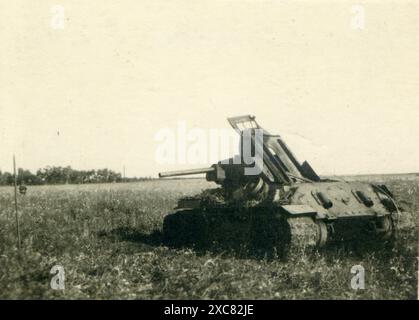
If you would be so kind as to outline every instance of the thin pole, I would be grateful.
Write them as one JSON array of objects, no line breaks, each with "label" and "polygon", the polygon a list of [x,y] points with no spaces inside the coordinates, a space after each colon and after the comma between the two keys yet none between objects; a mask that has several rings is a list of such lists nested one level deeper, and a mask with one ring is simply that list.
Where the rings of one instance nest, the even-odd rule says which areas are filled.
[{"label": "thin pole", "polygon": [[17,181],[16,166],[15,155],[13,155],[13,161],[14,179],[14,196],[15,210],[16,226],[17,230],[18,246],[19,250],[21,247],[21,239],[20,234],[19,217],[18,211],[17,194]]}]

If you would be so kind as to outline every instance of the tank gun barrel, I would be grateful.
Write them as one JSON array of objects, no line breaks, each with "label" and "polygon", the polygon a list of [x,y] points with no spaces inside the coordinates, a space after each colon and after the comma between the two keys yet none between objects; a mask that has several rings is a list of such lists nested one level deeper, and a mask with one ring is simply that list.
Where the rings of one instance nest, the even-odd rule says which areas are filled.
[{"label": "tank gun barrel", "polygon": [[203,168],[193,169],[174,171],[164,172],[160,172],[159,174],[159,178],[171,177],[187,175],[201,174],[205,173],[212,172],[216,169],[212,167],[207,167],[209,168]]}]

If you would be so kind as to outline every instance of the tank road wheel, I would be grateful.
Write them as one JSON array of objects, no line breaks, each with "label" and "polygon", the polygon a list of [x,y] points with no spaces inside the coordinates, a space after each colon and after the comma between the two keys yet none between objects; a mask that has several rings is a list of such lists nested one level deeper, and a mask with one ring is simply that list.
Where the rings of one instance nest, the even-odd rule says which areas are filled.
[{"label": "tank road wheel", "polygon": [[320,221],[316,221],[316,223],[318,228],[317,245],[318,247],[322,247],[325,246],[326,242],[327,242],[328,236],[327,226],[325,222],[318,220]]},{"label": "tank road wheel", "polygon": [[288,249],[286,250],[289,255],[298,254],[315,249],[321,247],[325,245],[327,241],[327,228],[326,224],[322,221],[315,221],[309,217],[293,217],[287,219],[288,228],[289,236],[288,234],[289,242]]},{"label": "tank road wheel", "polygon": [[376,227],[375,229],[377,236],[384,240],[390,240],[393,236],[395,231],[394,228],[394,224],[392,219],[390,215],[385,216],[381,217],[376,221]]}]

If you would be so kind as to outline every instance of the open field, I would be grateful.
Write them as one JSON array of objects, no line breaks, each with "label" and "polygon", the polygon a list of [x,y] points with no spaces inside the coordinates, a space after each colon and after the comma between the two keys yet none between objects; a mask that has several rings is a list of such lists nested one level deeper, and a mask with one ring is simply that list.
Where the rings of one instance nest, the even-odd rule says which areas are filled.
[{"label": "open field", "polygon": [[[200,179],[153,181],[123,184],[43,186],[29,187],[27,196],[19,195],[21,219],[22,248],[20,252],[16,248],[15,226],[13,208],[13,189],[9,187],[0,187],[0,299],[52,299],[57,298],[74,299],[144,299],[189,298],[220,299],[229,298],[278,299],[417,299],[417,269],[418,243],[417,222],[419,211],[419,176],[412,175],[408,180],[404,177],[387,179],[383,176],[374,176],[367,180],[384,180],[405,211],[401,224],[402,228],[393,250],[378,250],[339,245],[305,256],[291,257],[287,260],[260,258],[227,252],[196,252],[191,249],[170,249],[162,245],[160,233],[163,217],[171,211],[179,197],[194,194],[205,188],[215,186]],[[64,292],[50,289],[50,269],[57,264],[64,266],[66,279]],[[365,290],[351,290],[351,267],[360,264],[365,268]]]}]

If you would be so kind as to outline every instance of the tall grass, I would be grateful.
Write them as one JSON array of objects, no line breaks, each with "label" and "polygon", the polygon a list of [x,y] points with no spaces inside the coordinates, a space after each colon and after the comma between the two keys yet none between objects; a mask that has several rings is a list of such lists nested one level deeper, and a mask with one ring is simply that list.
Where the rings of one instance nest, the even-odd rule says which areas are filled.
[{"label": "tall grass", "polygon": [[[205,188],[215,186],[200,180],[169,180],[122,184],[68,186],[48,186],[30,187],[26,196],[20,196],[22,251],[17,250],[13,212],[12,188],[0,187],[0,298],[7,299],[21,298],[26,299],[144,299],[192,298],[205,299],[273,299],[417,299],[417,227],[419,190],[417,181],[392,180],[389,185],[406,211],[402,220],[403,228],[392,250],[380,250],[340,245],[334,246],[313,254],[291,257],[287,260],[259,258],[227,252],[197,252],[190,249],[169,249],[161,243],[160,232],[164,216],[171,211],[179,197],[194,194]],[[57,264],[64,266],[66,279],[64,292],[50,289],[50,269]],[[350,286],[352,265],[361,264],[365,269],[365,290],[353,290]]]}]

